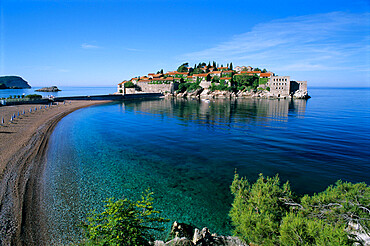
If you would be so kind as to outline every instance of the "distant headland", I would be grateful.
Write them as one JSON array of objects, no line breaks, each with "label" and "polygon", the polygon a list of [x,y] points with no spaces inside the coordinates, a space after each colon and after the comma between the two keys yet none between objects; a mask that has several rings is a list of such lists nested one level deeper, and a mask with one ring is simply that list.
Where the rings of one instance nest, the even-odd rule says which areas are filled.
[{"label": "distant headland", "polygon": [[146,76],[135,77],[119,83],[116,94],[163,93],[168,96],[185,97],[210,98],[252,97],[271,98],[290,98],[309,99],[307,88],[307,81],[295,81],[290,79],[290,76],[279,76],[272,72],[265,69],[255,68],[248,66],[238,66],[234,68],[232,63],[219,66],[215,62],[206,64],[205,62],[196,64],[192,68],[187,62],[180,65],[177,70],[164,73],[162,69],[156,73],[150,73]]},{"label": "distant headland", "polygon": [[27,81],[26,81],[22,78],[18,76],[0,76],[0,89],[27,89],[31,88]]}]

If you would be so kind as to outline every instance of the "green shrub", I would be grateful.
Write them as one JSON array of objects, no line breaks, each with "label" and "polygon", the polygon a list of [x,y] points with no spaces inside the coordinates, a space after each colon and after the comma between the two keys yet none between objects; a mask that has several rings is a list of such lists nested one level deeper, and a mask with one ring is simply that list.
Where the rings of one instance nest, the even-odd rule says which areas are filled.
[{"label": "green shrub", "polygon": [[231,191],[234,196],[230,217],[235,228],[234,233],[247,243],[251,243],[267,245],[352,245],[353,241],[353,236],[347,228],[350,222],[360,224],[368,234],[369,233],[370,221],[370,211],[368,207],[370,203],[370,188],[364,183],[353,184],[339,181],[333,186],[328,187],[325,191],[311,196],[295,197],[292,193],[288,182],[281,186],[278,176],[271,178],[265,177],[261,174],[257,181],[251,185],[245,178],[240,178],[236,173],[231,187]]},{"label": "green shrub", "polygon": [[41,95],[35,94],[28,94],[30,95],[26,95],[25,97],[31,99],[40,99],[43,97]]},{"label": "green shrub", "polygon": [[279,178],[276,174],[275,178],[264,177],[261,173],[258,180],[252,185],[244,178],[239,179],[238,174],[235,174],[234,180],[231,186],[231,191],[235,198],[230,213],[230,217],[235,228],[234,230],[234,234],[240,237],[243,241],[267,245],[273,245],[279,243],[279,230],[280,222],[289,208],[278,198],[282,197],[290,200],[292,196],[289,183],[285,183],[281,188]]},{"label": "green shrub", "polygon": [[135,84],[131,81],[127,81],[129,82],[124,83],[124,87],[127,88],[135,88]]},{"label": "green shrub", "polygon": [[141,200],[134,202],[127,199],[121,199],[114,202],[112,198],[106,201],[105,210],[101,213],[93,212],[90,217],[87,218],[87,223],[82,227],[85,229],[87,240],[83,244],[88,245],[147,245],[152,236],[151,231],[154,230],[163,230],[163,228],[157,225],[161,223],[169,221],[157,215],[161,212],[154,209],[153,206],[153,193],[148,190],[142,194]]},{"label": "green shrub", "polygon": [[283,219],[282,223],[280,227],[280,244],[288,246],[293,245],[350,245],[351,241],[349,240],[348,236],[345,232],[345,224],[340,225],[336,224],[335,225],[327,224],[323,221],[319,219],[310,219],[306,217],[292,213],[288,213]]},{"label": "green shrub", "polygon": [[199,84],[201,83],[199,82],[188,82],[186,83],[180,83],[177,91],[182,93],[186,91],[194,91],[194,90],[202,88]]}]

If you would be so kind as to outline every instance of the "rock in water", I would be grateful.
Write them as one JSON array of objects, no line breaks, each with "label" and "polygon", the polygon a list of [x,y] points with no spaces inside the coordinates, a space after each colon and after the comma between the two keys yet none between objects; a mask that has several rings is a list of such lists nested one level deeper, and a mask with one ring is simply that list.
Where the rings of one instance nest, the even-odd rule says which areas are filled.
[{"label": "rock in water", "polygon": [[62,91],[56,86],[53,86],[49,87],[45,87],[37,90],[35,91],[42,92],[55,92]]},{"label": "rock in water", "polygon": [[26,81],[22,78],[18,76],[1,76],[0,79],[0,89],[20,89],[31,88],[27,81]]}]

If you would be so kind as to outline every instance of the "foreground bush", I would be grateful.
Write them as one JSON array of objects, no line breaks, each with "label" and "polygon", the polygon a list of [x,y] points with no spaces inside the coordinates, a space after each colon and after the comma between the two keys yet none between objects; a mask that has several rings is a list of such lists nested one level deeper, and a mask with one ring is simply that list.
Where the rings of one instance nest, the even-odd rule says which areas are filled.
[{"label": "foreground bush", "polygon": [[163,230],[163,228],[158,226],[158,224],[169,221],[157,215],[161,212],[153,209],[153,193],[148,190],[142,195],[141,200],[134,202],[127,199],[122,199],[115,201],[111,199],[106,201],[105,210],[101,213],[94,212],[87,219],[87,223],[83,226],[85,230],[87,239],[84,245],[141,245],[147,245],[152,236],[151,232],[154,230]]},{"label": "foreground bush", "polygon": [[249,184],[248,180],[241,178],[236,173],[231,188],[234,199],[230,213],[230,217],[235,228],[233,233],[246,242],[251,243],[267,245],[351,245],[354,241],[348,226],[353,223],[360,224],[365,231],[369,234],[370,212],[369,208],[370,200],[370,188],[364,183],[354,184],[338,181],[335,186],[331,186],[323,192],[311,196],[295,197],[292,193],[288,182],[281,186],[279,176],[271,178],[265,177],[261,174],[257,181],[253,184]]}]

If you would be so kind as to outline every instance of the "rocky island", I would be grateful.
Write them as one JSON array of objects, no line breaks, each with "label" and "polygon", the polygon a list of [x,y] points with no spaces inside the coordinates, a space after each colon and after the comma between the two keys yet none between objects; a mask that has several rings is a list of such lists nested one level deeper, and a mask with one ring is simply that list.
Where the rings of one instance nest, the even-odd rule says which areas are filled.
[{"label": "rocky island", "polygon": [[226,66],[219,66],[215,62],[206,64],[204,63],[195,64],[193,68],[187,63],[182,64],[176,71],[172,71],[165,73],[161,70],[156,73],[150,73],[146,76],[136,77],[119,83],[116,94],[162,93],[168,96],[211,99],[209,98],[229,98],[246,97],[277,98],[284,99],[289,98],[306,99],[310,98],[307,91],[307,81],[299,81],[291,80],[290,76],[280,76],[266,69],[254,68],[250,66],[238,66],[233,68],[232,62]]},{"label": "rocky island", "polygon": [[31,88],[27,81],[26,81],[22,78],[18,76],[0,76],[0,89],[27,89]]},{"label": "rocky island", "polygon": [[55,92],[62,91],[56,86],[52,86],[50,87],[44,87],[40,89],[35,90],[35,91],[40,92]]}]

